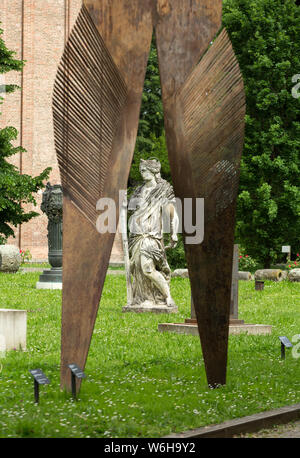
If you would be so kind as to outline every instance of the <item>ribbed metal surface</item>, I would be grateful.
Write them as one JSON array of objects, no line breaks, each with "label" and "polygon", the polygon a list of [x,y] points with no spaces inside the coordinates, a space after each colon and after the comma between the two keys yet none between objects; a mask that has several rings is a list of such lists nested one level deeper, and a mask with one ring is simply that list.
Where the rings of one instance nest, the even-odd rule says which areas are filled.
[{"label": "ribbed metal surface", "polygon": [[127,88],[88,12],[83,6],[67,44],[57,74],[54,89],[53,104],[55,144],[61,176],[61,180],[64,192],[80,209],[94,225],[97,217],[96,210],[96,203],[102,195],[107,172],[110,165],[110,154],[116,129],[127,95]]},{"label": "ribbed metal surface", "polygon": [[204,242],[197,245],[186,245],[186,254],[190,277],[192,292],[208,382],[211,387],[226,383],[226,372],[231,291],[232,264],[235,224],[235,212],[239,181],[239,166],[243,148],[244,134],[245,98],[242,76],[227,33],[223,30],[201,59],[176,95],[178,110],[181,110],[182,148],[185,152],[190,169],[187,185],[189,193],[194,197],[204,198]]},{"label": "ribbed metal surface", "polygon": [[213,200],[214,212],[205,215],[210,219],[216,217],[236,199],[239,181],[239,165],[244,135],[245,100],[242,76],[227,33],[224,29],[201,60],[185,83],[179,95],[182,100],[185,141],[190,157],[195,182],[196,194],[208,200]]}]

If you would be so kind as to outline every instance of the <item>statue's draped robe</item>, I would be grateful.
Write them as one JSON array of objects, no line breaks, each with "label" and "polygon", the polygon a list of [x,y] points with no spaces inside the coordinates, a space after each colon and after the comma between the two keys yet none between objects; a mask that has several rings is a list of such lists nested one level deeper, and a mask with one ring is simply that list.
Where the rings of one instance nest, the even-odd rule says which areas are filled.
[{"label": "statue's draped robe", "polygon": [[146,270],[150,273],[154,268],[160,272],[169,283],[170,279],[170,269],[166,257],[163,236],[163,232],[165,228],[163,222],[167,223],[169,217],[166,213],[166,209],[171,202],[175,206],[175,198],[172,186],[164,180],[161,179],[154,188],[152,188],[148,194],[145,185],[138,187],[130,200],[128,208],[129,211],[134,211],[129,220],[129,248],[131,271],[133,278],[133,303],[138,305],[148,301],[157,304],[167,303],[160,292],[150,280],[144,275],[141,264],[141,257],[143,256],[145,260]]}]

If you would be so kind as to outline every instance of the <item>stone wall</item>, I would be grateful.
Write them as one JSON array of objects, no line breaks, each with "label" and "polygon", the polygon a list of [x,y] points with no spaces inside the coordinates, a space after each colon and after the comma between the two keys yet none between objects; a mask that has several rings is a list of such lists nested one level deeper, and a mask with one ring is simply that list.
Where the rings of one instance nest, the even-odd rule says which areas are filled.
[{"label": "stone wall", "polygon": [[[54,145],[52,110],[52,91],[58,65],[69,33],[75,21],[83,0],[0,0],[0,15],[1,27],[4,31],[4,40],[9,49],[16,51],[17,57],[26,61],[22,74],[13,72],[7,74],[5,81],[16,83],[23,89],[7,96],[1,108],[0,128],[9,125],[16,127],[19,132],[18,143],[28,151],[11,159],[20,168],[21,172],[36,175],[49,166],[53,167],[50,177],[51,184],[61,183]],[[21,248],[30,250],[34,260],[40,260],[47,259],[48,254],[47,239],[47,217],[41,213],[40,207],[42,191],[37,197],[37,206],[34,210],[41,214],[15,231],[16,238],[8,242],[17,245]],[[112,253],[112,262],[123,262],[121,237],[117,234]]]}]

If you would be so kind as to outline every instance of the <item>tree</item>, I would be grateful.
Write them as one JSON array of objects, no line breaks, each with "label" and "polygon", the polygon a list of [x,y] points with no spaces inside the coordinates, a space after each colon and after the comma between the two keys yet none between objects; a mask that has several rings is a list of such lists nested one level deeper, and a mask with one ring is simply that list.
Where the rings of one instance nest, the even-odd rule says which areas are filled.
[{"label": "tree", "polygon": [[140,158],[147,159],[154,156],[158,158],[162,165],[162,174],[163,178],[169,181],[171,180],[170,168],[168,158],[164,129],[164,120],[161,96],[160,75],[159,76],[158,60],[155,40],[155,36],[153,36],[146,72],[141,108],[139,125],[134,155],[128,185],[130,189],[142,181],[139,172]]},{"label": "tree", "polygon": [[[18,225],[28,221],[39,214],[33,211],[25,211],[23,205],[30,203],[36,205],[34,194],[40,189],[44,187],[43,183],[49,176],[51,168],[47,168],[39,175],[35,177],[20,173],[16,166],[10,163],[7,159],[17,153],[26,153],[25,149],[19,146],[17,147],[13,146],[13,142],[17,139],[18,133],[15,128],[10,126],[0,129],[0,244],[4,244],[9,236],[14,236],[13,226],[17,227]],[[2,38],[3,30],[0,28],[0,74],[4,75],[10,71],[21,71],[24,64],[23,62],[14,58],[15,53],[7,49]],[[4,99],[4,94],[8,94],[14,92],[18,87],[16,84],[0,84],[0,104],[2,104]]]},{"label": "tree", "polygon": [[245,247],[248,253],[268,267],[281,255],[281,245],[291,245],[297,253],[300,241],[300,98],[293,97],[292,90],[295,83],[292,79],[295,74],[300,73],[300,9],[293,0],[224,0],[223,13],[223,23],[229,33],[244,79],[247,103],[245,141],[241,167],[240,187],[238,200],[236,233],[237,241]]}]

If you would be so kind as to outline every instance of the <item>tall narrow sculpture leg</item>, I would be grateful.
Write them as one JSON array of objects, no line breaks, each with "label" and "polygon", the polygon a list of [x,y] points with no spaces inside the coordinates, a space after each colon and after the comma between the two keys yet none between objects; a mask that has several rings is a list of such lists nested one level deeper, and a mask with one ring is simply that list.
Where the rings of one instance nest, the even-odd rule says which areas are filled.
[{"label": "tall narrow sculpture leg", "polygon": [[71,389],[68,365],[75,362],[80,368],[84,368],[89,349],[97,313],[99,301],[105,278],[106,272],[105,268],[108,264],[114,236],[108,233],[99,236],[91,222],[87,220],[79,209],[66,197],[64,201],[64,226],[69,228],[64,234],[64,247],[63,292],[61,354],[61,381],[62,387]]},{"label": "tall narrow sculpture leg", "polygon": [[178,94],[183,115],[183,123],[185,147],[189,151],[192,165],[192,183],[195,197],[204,197],[205,212],[204,223],[204,242],[199,245],[186,245],[186,251],[190,272],[193,297],[196,297],[195,306],[208,382],[212,387],[226,382],[226,373],[228,337],[231,294],[232,265],[235,223],[235,212],[239,181],[240,160],[243,146],[244,134],[245,99],[242,77],[229,39],[225,30],[223,30],[194,70]]},{"label": "tall narrow sculpture leg", "polygon": [[112,199],[118,212],[120,190],[126,190],[136,137],[144,79],[152,34],[152,18],[151,11],[144,12],[138,0],[117,2],[113,0],[93,1],[86,0],[68,42],[56,77],[53,102],[55,141],[64,194],[63,264],[62,332],[61,345],[61,387],[71,390],[68,364],[75,363],[84,370],[114,238],[114,233],[99,233],[96,228],[98,213],[96,209],[97,203],[102,197]]},{"label": "tall narrow sculpture leg", "polygon": [[[230,42],[225,31],[211,44],[221,24],[222,2],[198,1],[183,3],[176,0],[172,3],[175,11],[177,7],[181,9],[180,27],[176,14],[171,12],[164,22],[158,23],[156,31],[162,86],[167,142],[173,182],[176,195],[181,198],[204,198],[204,243],[186,244],[185,248],[190,279],[208,383],[212,386],[226,383],[226,375],[233,245],[234,241],[235,209],[239,177],[239,165],[243,143],[243,139],[245,104],[242,78]],[[171,43],[179,41],[181,45],[168,50],[166,43]]]}]

